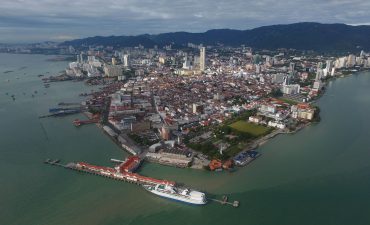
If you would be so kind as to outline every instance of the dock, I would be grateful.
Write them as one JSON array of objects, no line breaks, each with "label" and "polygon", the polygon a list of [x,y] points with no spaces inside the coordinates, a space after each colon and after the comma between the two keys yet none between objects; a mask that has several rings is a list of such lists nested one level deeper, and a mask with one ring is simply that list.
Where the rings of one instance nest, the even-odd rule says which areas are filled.
[{"label": "dock", "polygon": [[[107,178],[114,179],[112,180],[122,181],[139,185],[156,185],[161,184],[166,185],[175,186],[176,183],[172,181],[162,180],[157,179],[143,176],[139,174],[132,172],[137,168],[141,161],[139,158],[134,156],[124,161],[113,159],[110,161],[117,162],[123,162],[114,168],[99,166],[92,165],[87,163],[79,162],[72,162],[65,164],[60,163],[59,159],[54,160],[46,159],[43,163],[47,164],[77,171],[93,175],[101,176]],[[210,198],[206,198],[210,201],[213,201],[221,204],[222,205],[229,205],[235,207],[239,207],[239,201],[228,202],[228,196],[223,196],[221,200]]]},{"label": "dock", "polygon": [[81,110],[62,110],[62,111],[49,114],[45,115],[39,116],[39,118],[56,117],[65,116],[75,114],[81,113]]},{"label": "dock", "polygon": [[[77,171],[100,176],[107,178],[113,179],[118,181],[122,181],[139,185],[143,185],[145,184],[150,185],[154,185],[161,184],[174,186],[175,182],[165,180],[161,180],[149,177],[147,177],[131,172],[125,172],[123,171],[119,172],[112,168],[92,165],[86,163],[76,162],[78,163],[71,162],[64,165],[60,163],[60,160],[56,160],[46,159],[43,163],[47,164]],[[123,168],[127,167],[131,167],[133,165],[125,165],[125,162],[133,164],[128,160],[121,164]]]},{"label": "dock", "polygon": [[100,118],[96,118],[96,119],[85,120],[81,120],[77,119],[73,121],[73,124],[77,127],[79,127],[83,125],[89,124],[98,123],[100,122]]},{"label": "dock", "polygon": [[57,104],[60,106],[74,106],[72,105],[78,106],[82,104],[80,103],[75,102],[77,103],[71,103],[61,102]]},{"label": "dock", "polygon": [[235,201],[231,202],[228,201],[228,197],[227,196],[223,196],[221,200],[217,199],[209,198],[207,199],[218,203],[219,203],[223,205],[228,205],[232,206],[236,208],[237,207],[239,207],[239,203],[240,205],[239,201]]}]

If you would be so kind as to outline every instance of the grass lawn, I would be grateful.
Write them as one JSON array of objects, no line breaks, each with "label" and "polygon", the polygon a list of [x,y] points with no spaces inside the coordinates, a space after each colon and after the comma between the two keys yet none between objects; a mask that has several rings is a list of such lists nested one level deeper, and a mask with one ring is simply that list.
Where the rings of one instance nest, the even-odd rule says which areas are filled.
[{"label": "grass lawn", "polygon": [[270,128],[269,128],[255,124],[240,120],[231,124],[230,127],[241,132],[248,133],[256,137],[259,136],[263,135],[269,132],[270,130]]},{"label": "grass lawn", "polygon": [[242,148],[238,145],[234,145],[230,147],[226,150],[228,151],[225,151],[226,155],[230,156],[228,157],[232,157],[234,156],[243,150],[243,148]]}]

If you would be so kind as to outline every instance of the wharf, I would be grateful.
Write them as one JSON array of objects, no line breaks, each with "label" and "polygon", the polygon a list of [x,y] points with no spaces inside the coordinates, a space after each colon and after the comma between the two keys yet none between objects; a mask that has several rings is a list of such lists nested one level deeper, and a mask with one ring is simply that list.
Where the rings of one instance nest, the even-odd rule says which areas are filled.
[{"label": "wharf", "polygon": [[[71,162],[65,165],[60,163],[60,160],[55,160],[47,159],[43,162],[50,165],[62,167],[68,169],[75,170],[79,172],[84,172],[89,174],[96,175],[112,179],[119,181],[122,181],[139,185],[155,185],[159,184],[175,186],[175,182],[164,180],[160,180],[148,177],[142,176],[138,174],[130,172],[117,172],[112,168],[107,167],[95,166],[85,163],[77,163]],[[207,199],[211,201],[217,202],[223,205],[229,205],[235,207],[239,207],[239,201],[229,202],[227,196],[223,196],[221,200],[210,198]],[[133,160],[134,158],[124,161],[121,165]],[[117,162],[121,160],[111,159],[112,162]],[[126,167],[130,167],[129,165]]]},{"label": "wharf", "polygon": [[221,200],[210,198],[207,199],[218,203],[219,203],[223,205],[228,205],[232,206],[236,208],[237,207],[239,207],[239,203],[240,205],[239,201],[235,201],[231,202],[228,201],[228,197],[227,196],[223,196]]},{"label": "wharf", "polygon": [[81,110],[64,110],[66,111],[56,112],[51,114],[40,116],[38,117],[41,118],[54,117],[58,117],[70,115],[75,114],[81,113]]},{"label": "wharf", "polygon": [[[81,166],[82,163],[77,163],[71,162],[65,165],[60,163],[60,160],[55,160],[45,159],[44,163],[69,169],[94,175],[102,176],[103,177],[135,184],[140,185],[148,184],[149,185],[163,184],[168,185],[175,185],[175,182],[168,181],[164,180],[160,180],[152,178],[139,175],[139,174],[127,172],[119,173],[115,173],[112,168],[96,166],[94,166],[87,164]],[[97,168],[99,170],[93,170]]]},{"label": "wharf", "polygon": [[60,106],[71,106],[76,105],[74,106],[79,106],[82,104],[80,103],[75,102],[77,103],[71,103],[61,102],[57,104]]},{"label": "wharf", "polygon": [[99,123],[100,122],[100,118],[96,118],[98,119],[81,120],[77,119],[73,121],[73,124],[77,127],[84,125],[96,123]]}]

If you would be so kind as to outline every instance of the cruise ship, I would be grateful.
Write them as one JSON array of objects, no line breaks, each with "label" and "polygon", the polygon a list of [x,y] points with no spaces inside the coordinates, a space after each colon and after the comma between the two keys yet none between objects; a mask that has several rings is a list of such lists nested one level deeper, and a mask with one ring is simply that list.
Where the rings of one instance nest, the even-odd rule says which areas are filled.
[{"label": "cruise ship", "polygon": [[144,188],[148,191],[154,194],[158,195],[162,197],[167,198],[174,200],[191,204],[199,205],[203,205],[207,203],[206,196],[204,193],[198,191],[192,190],[185,188],[178,188],[173,186],[167,185],[159,184],[157,185],[143,185]]}]

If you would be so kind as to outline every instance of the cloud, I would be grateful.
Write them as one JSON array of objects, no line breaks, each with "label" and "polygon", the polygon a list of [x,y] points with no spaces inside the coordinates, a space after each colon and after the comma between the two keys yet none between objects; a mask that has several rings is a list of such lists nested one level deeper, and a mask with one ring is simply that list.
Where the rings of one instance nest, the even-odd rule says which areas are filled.
[{"label": "cloud", "polygon": [[100,35],[128,35],[146,33],[154,34],[163,32],[184,31],[199,32],[215,28],[247,29],[265,25],[290,23],[308,21],[331,23],[366,24],[370,19],[370,1],[362,0],[281,0],[277,2],[273,0],[162,0],[73,0],[2,0],[0,7],[0,42],[18,41],[27,42],[47,40],[61,40],[68,37],[82,37]]}]

